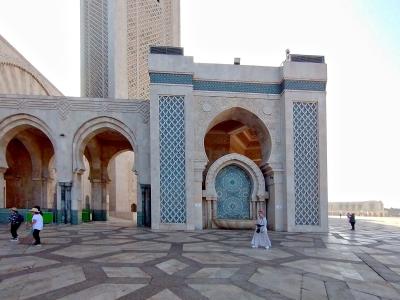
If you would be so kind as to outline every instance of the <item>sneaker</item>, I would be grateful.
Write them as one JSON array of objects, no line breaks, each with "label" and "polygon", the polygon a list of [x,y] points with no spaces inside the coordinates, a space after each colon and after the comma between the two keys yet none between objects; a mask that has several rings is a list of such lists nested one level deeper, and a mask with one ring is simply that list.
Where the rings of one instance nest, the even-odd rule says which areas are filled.
[{"label": "sneaker", "polygon": [[270,250],[268,249],[271,247],[267,246],[265,248],[266,250]]},{"label": "sneaker", "polygon": [[18,241],[18,238],[11,238],[10,241]]},{"label": "sneaker", "polygon": [[254,245],[250,246],[253,248],[258,248]]}]

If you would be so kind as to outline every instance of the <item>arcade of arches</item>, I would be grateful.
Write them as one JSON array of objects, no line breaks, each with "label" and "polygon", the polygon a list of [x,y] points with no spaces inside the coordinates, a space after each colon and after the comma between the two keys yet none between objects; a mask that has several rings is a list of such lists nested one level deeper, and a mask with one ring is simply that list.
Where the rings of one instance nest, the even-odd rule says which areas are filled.
[{"label": "arcade of arches", "polygon": [[[108,216],[118,217],[136,222],[136,214],[132,212],[132,206],[136,207],[137,185],[137,178],[133,171],[134,161],[134,154],[132,146],[123,135],[113,130],[99,130],[101,131],[91,138],[83,148],[85,170],[81,177],[82,195],[83,203],[82,207],[93,211],[93,220],[106,220]],[[57,196],[56,191],[57,175],[55,165],[55,152],[52,144],[48,137],[39,129],[31,127],[17,131],[8,143],[6,149],[6,159],[8,167],[4,174],[4,207],[9,208],[13,207],[26,208],[38,205],[44,210],[66,210],[71,208],[61,202],[61,207],[57,207]],[[68,212],[62,222],[71,222],[73,217]]]}]

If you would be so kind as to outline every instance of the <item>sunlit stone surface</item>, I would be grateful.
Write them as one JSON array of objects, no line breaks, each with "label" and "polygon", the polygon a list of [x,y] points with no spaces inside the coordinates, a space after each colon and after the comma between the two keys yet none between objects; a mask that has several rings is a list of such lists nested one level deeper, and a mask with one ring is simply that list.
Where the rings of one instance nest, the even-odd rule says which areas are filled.
[{"label": "sunlit stone surface", "polygon": [[359,219],[357,223],[359,229],[352,233],[345,219],[331,219],[331,231],[327,233],[292,233],[270,232],[272,248],[268,250],[250,248],[251,231],[206,230],[195,232],[153,232],[147,229],[133,228],[125,224],[96,222],[74,226],[48,225],[43,232],[42,248],[8,241],[9,234],[7,225],[0,225],[0,299],[25,299],[33,297],[44,299],[149,299],[157,300],[196,299],[302,299],[313,300],[341,299],[360,300],[400,299],[400,245],[400,236],[394,233],[398,228],[385,224],[373,223]]}]

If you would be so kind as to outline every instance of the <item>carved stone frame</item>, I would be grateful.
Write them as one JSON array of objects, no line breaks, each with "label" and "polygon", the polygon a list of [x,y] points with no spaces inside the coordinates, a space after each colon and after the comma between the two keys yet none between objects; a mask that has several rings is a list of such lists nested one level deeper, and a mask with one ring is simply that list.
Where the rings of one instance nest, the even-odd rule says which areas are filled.
[{"label": "carved stone frame", "polygon": [[206,212],[207,220],[207,228],[211,227],[214,219],[216,219],[216,209],[217,193],[215,187],[215,180],[220,170],[229,165],[237,165],[246,171],[252,180],[253,188],[251,196],[250,211],[250,219],[255,219],[257,215],[257,211],[260,209],[265,209],[265,199],[269,198],[265,186],[265,179],[259,167],[250,159],[240,154],[232,153],[233,154],[228,154],[216,160],[210,167],[206,176],[204,196],[206,198],[207,214]]}]

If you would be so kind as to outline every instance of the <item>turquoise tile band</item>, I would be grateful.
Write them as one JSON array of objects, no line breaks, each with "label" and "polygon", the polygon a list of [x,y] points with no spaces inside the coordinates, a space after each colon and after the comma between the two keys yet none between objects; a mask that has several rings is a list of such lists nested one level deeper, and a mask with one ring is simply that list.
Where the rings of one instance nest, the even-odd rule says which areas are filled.
[{"label": "turquoise tile band", "polygon": [[193,85],[193,90],[212,91],[234,92],[247,93],[270,94],[280,94],[285,90],[325,91],[326,91],[326,82],[324,81],[291,80],[285,80],[280,83],[262,83],[240,82],[215,81],[205,80],[197,80],[192,77],[194,76],[190,74],[174,73],[150,73],[150,79],[151,83],[164,84]]}]

